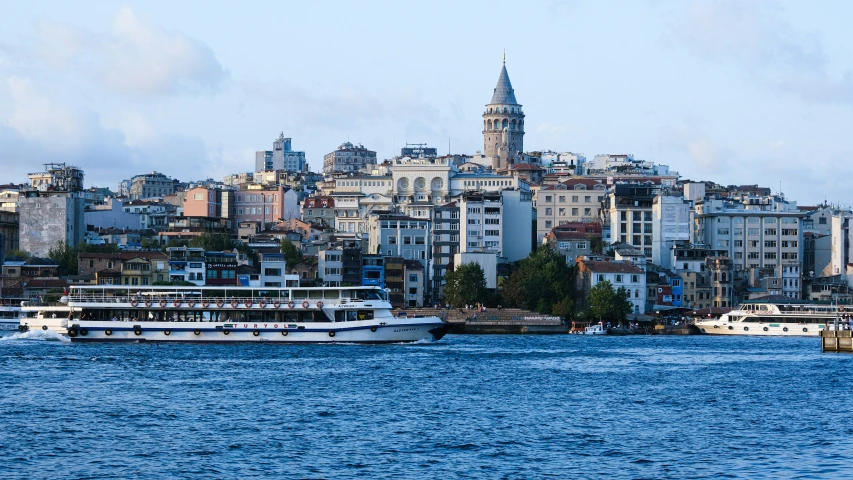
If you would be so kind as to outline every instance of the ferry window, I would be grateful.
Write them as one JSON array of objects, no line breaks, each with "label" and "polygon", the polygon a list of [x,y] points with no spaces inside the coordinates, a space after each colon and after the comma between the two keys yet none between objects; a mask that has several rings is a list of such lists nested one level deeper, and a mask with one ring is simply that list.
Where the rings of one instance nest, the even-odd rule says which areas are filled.
[{"label": "ferry window", "polygon": [[293,298],[296,299],[306,299],[307,297],[307,291],[303,290],[297,290],[293,291]]},{"label": "ferry window", "polygon": [[354,321],[358,320],[358,312],[354,310],[349,310],[347,311],[346,312],[346,321]]},{"label": "ferry window", "polygon": [[358,320],[370,320],[374,318],[373,314],[374,315],[372,310],[358,310],[357,313]]},{"label": "ferry window", "polygon": [[325,299],[339,299],[340,297],[340,292],[336,290],[328,290],[323,292],[323,295]]},{"label": "ferry window", "polygon": [[307,293],[309,293],[309,298],[314,299],[322,299],[323,297],[323,291],[321,290],[311,290]]}]

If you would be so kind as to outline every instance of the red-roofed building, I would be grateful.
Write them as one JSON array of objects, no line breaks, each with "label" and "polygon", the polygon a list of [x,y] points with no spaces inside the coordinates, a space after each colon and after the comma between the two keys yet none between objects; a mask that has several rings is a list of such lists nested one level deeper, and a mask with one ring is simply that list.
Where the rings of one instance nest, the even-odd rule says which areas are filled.
[{"label": "red-roofed building", "polygon": [[593,260],[582,258],[578,260],[578,273],[577,277],[578,289],[583,292],[579,301],[579,308],[587,308],[586,299],[591,289],[600,282],[607,281],[613,286],[614,290],[624,287],[629,293],[629,299],[634,306],[634,314],[644,314],[646,301],[646,274],[641,268],[631,263],[609,260]]},{"label": "red-roofed building", "polygon": [[578,256],[587,255],[592,254],[592,245],[595,240],[600,242],[602,238],[602,228],[601,224],[597,223],[570,222],[553,228],[543,239],[543,243],[548,245],[557,252],[565,257],[567,264],[574,265]]},{"label": "red-roofed building", "polygon": [[303,203],[303,221],[316,225],[325,226],[335,226],[335,199],[331,196],[313,196],[305,199]]}]

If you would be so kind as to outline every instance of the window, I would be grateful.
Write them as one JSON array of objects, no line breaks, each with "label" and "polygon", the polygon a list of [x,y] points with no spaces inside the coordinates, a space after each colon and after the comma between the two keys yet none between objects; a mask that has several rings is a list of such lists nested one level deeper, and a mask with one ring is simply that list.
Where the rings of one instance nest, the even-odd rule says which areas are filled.
[{"label": "window", "polygon": [[578,242],[577,245],[577,249],[582,250],[586,249],[587,247],[587,246],[586,242]]},{"label": "window", "polygon": [[264,271],[264,275],[267,276],[281,276],[281,269],[267,268]]},{"label": "window", "polygon": [[391,245],[393,245],[397,244],[397,238],[394,236],[389,236],[387,239],[387,243]]},{"label": "window", "polygon": [[775,228],[769,228],[765,229],[765,235],[772,236],[778,235],[777,234],[777,229]]},{"label": "window", "polygon": [[680,287],[681,285],[681,280],[679,279],[674,279],[671,281],[671,285],[674,287]]},{"label": "window", "polygon": [[546,208],[545,211],[545,215],[552,215],[552,208]]},{"label": "window", "polygon": [[584,202],[589,203],[591,202],[591,196],[585,196],[584,198]]},{"label": "window", "polygon": [[827,223],[827,218],[825,217],[820,217],[818,223],[821,225],[826,225]]},{"label": "window", "polygon": [[552,202],[552,196],[550,195],[546,195],[545,198],[545,202]]},{"label": "window", "polygon": [[735,240],[734,243],[734,247],[742,247],[743,245],[743,241],[741,240]]},{"label": "window", "polygon": [[549,228],[548,229],[552,228],[552,221],[549,220],[545,222],[545,228]]},{"label": "window", "polygon": [[414,274],[410,274],[409,277],[409,281],[412,282],[417,282],[418,280],[418,275]]},{"label": "window", "polygon": [[605,275],[601,274],[600,273],[597,277],[598,280],[596,281],[601,282],[605,281]]},{"label": "window", "polygon": [[579,202],[579,196],[572,196],[572,202],[576,203]]},{"label": "window", "polygon": [[560,203],[564,203],[566,201],[565,198],[567,197],[563,196],[559,196],[559,201]]},{"label": "window", "polygon": [[623,275],[619,274],[618,273],[615,277],[615,281],[618,283],[622,283],[623,279]]},{"label": "window", "polygon": [[776,248],[777,244],[778,243],[774,240],[765,240],[764,244],[765,248]]},{"label": "window", "polygon": [[572,216],[578,216],[579,214],[579,209],[577,208],[572,208],[571,211]]}]

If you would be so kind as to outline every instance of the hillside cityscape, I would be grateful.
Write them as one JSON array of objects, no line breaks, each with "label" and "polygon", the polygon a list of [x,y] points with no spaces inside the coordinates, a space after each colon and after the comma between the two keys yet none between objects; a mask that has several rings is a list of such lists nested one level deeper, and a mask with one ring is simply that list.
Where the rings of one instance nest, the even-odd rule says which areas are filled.
[{"label": "hillside cityscape", "polygon": [[[543,313],[567,316],[585,309],[588,292],[604,281],[627,297],[636,316],[677,308],[706,309],[710,313],[733,307],[745,300],[773,296],[814,301],[849,302],[852,275],[850,222],[853,212],[836,204],[802,205],[764,184],[720,185],[709,179],[686,179],[668,167],[624,153],[587,155],[565,151],[524,151],[525,116],[504,62],[478,127],[484,139],[481,152],[442,155],[434,145],[408,142],[395,157],[381,161],[369,147],[348,139],[323,156],[321,172],[311,172],[298,140],[279,134],[270,147],[246,159],[246,170],[219,179],[179,180],[162,171],[134,172],[111,188],[86,186],[84,169],[58,162],[33,167],[27,182],[0,184],[0,257],[3,267],[2,296],[29,299],[55,294],[73,284],[148,286],[161,284],[236,285],[265,287],[374,285],[385,288],[395,308],[460,306],[459,285],[448,286],[448,275],[464,265],[477,264],[484,282],[476,303],[523,307]],[[563,291],[545,299],[520,294],[513,276],[521,264],[537,254],[559,259],[566,266]]]}]

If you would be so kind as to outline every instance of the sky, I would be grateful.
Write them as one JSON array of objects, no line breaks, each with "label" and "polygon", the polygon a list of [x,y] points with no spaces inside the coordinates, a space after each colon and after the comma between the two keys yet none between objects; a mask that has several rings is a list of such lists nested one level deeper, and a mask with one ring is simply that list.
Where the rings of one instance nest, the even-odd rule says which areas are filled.
[{"label": "sky", "polygon": [[293,149],[305,151],[312,171],[321,169],[323,156],[349,140],[377,151],[380,159],[393,157],[405,143],[426,143],[443,153],[473,154],[483,148],[481,116],[496,84],[504,51],[510,79],[526,115],[525,150],[571,151],[587,155],[627,153],[668,166],[686,178],[729,184],[759,184],[807,206],[826,201],[850,205],[853,161],[853,34],[847,22],[853,15],[853,2],[818,0],[814,2],[789,1],[645,0],[563,1],[299,2],[101,1],[0,1],[0,183],[23,183],[46,162],[65,162],[85,169],[86,185],[115,188],[120,180],[155,170],[187,182],[254,170],[254,151],[271,149],[280,132],[293,139]]}]

